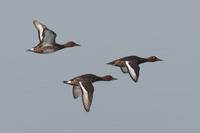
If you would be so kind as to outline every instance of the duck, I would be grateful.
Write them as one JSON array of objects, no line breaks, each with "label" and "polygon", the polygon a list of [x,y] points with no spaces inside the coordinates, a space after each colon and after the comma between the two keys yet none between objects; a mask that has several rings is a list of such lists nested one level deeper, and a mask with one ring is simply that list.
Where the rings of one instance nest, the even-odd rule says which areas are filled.
[{"label": "duck", "polygon": [[74,43],[76,42],[70,41],[62,45],[61,44],[57,44],[55,40],[57,35],[56,34],[56,33],[48,28],[43,24],[39,22],[36,20],[33,21],[33,22],[37,30],[38,30],[39,44],[36,46],[25,51],[28,51],[37,53],[42,54],[52,53],[62,49],[65,48],[70,47],[79,46],[81,45]]},{"label": "duck", "polygon": [[64,81],[62,82],[73,86],[73,95],[74,99],[77,99],[80,95],[81,93],[82,95],[82,102],[86,112],[89,112],[93,98],[94,87],[93,87],[92,83],[96,82],[97,81],[105,81],[118,80],[110,75],[108,75],[101,77],[97,76],[93,74],[83,74],[85,75],[78,76],[72,79],[67,81]]},{"label": "duck", "polygon": [[140,69],[139,64],[145,63],[146,62],[150,62],[163,61],[163,60],[158,58],[155,56],[151,56],[147,58],[143,58],[133,55],[135,56],[129,56],[118,59],[108,63],[106,64],[110,65],[120,67],[122,72],[125,73],[129,73],[130,76],[134,82],[138,82],[139,75],[139,71]]}]

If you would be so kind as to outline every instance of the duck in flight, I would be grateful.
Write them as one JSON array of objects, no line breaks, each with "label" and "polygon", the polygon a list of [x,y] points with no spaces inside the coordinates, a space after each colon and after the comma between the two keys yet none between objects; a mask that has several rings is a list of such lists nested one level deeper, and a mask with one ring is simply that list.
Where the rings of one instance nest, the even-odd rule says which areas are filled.
[{"label": "duck in flight", "polygon": [[121,58],[108,63],[107,64],[115,66],[120,67],[122,72],[125,73],[129,73],[130,77],[132,78],[134,82],[137,82],[139,77],[139,71],[140,69],[139,64],[147,62],[163,61],[155,56],[152,56],[147,58],[143,58],[136,56],[126,56],[128,57]]},{"label": "duck in flight", "polygon": [[62,45],[61,44],[57,44],[55,40],[57,35],[56,34],[56,33],[49,29],[43,24],[42,24],[39,22],[35,20],[33,22],[35,26],[38,31],[39,43],[38,45],[32,48],[27,50],[27,51],[43,54],[48,53],[52,53],[56,51],[60,50],[64,48],[77,46],[81,46],[80,45],[75,43],[76,42],[71,41],[66,43]]},{"label": "duck in flight", "polygon": [[93,97],[94,88],[92,84],[93,82],[100,81],[107,81],[116,80],[116,78],[111,77],[113,76],[108,75],[101,77],[91,74],[84,74],[86,75],[82,75],[74,78],[68,81],[64,81],[62,82],[68,84],[73,85],[73,95],[74,99],[77,99],[80,95],[81,93],[82,95],[82,100],[84,107],[87,113],[88,112],[89,112],[91,105]]}]

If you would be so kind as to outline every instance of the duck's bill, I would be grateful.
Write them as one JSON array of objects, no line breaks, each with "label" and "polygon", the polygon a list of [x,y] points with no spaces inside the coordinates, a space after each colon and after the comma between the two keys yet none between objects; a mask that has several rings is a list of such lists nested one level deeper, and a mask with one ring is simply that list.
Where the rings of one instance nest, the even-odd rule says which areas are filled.
[{"label": "duck's bill", "polygon": [[76,44],[74,45],[76,46],[80,46],[82,45]]},{"label": "duck's bill", "polygon": [[112,80],[117,80],[117,78],[112,77]]},{"label": "duck's bill", "polygon": [[157,61],[164,61],[161,59],[157,58]]}]

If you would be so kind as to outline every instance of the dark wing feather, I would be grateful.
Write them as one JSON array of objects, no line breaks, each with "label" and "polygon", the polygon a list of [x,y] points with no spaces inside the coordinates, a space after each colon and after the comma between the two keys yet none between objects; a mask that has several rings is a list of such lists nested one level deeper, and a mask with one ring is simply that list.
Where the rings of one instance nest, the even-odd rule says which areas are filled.
[{"label": "dark wing feather", "polygon": [[134,80],[132,81],[137,82],[139,77],[139,71],[140,67],[139,66],[136,62],[130,61],[125,61],[125,66],[127,67],[130,77]]},{"label": "dark wing feather", "polygon": [[87,113],[88,112],[89,112],[91,105],[93,97],[94,88],[91,82],[83,81],[79,81],[79,84],[81,88],[82,92],[82,100],[84,107]]}]

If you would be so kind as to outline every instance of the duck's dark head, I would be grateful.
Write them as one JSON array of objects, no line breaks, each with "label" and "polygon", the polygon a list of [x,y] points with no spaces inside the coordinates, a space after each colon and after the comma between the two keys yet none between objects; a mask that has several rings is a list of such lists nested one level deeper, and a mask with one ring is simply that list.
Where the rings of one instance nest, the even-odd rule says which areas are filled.
[{"label": "duck's dark head", "polygon": [[107,75],[101,78],[105,81],[118,80],[110,75]]},{"label": "duck's dark head", "polygon": [[147,60],[149,62],[162,61],[164,60],[160,59],[155,56],[150,56],[152,57],[148,57]]},{"label": "duck's dark head", "polygon": [[64,44],[65,47],[69,47],[80,46],[80,45],[72,41],[68,42]]}]

